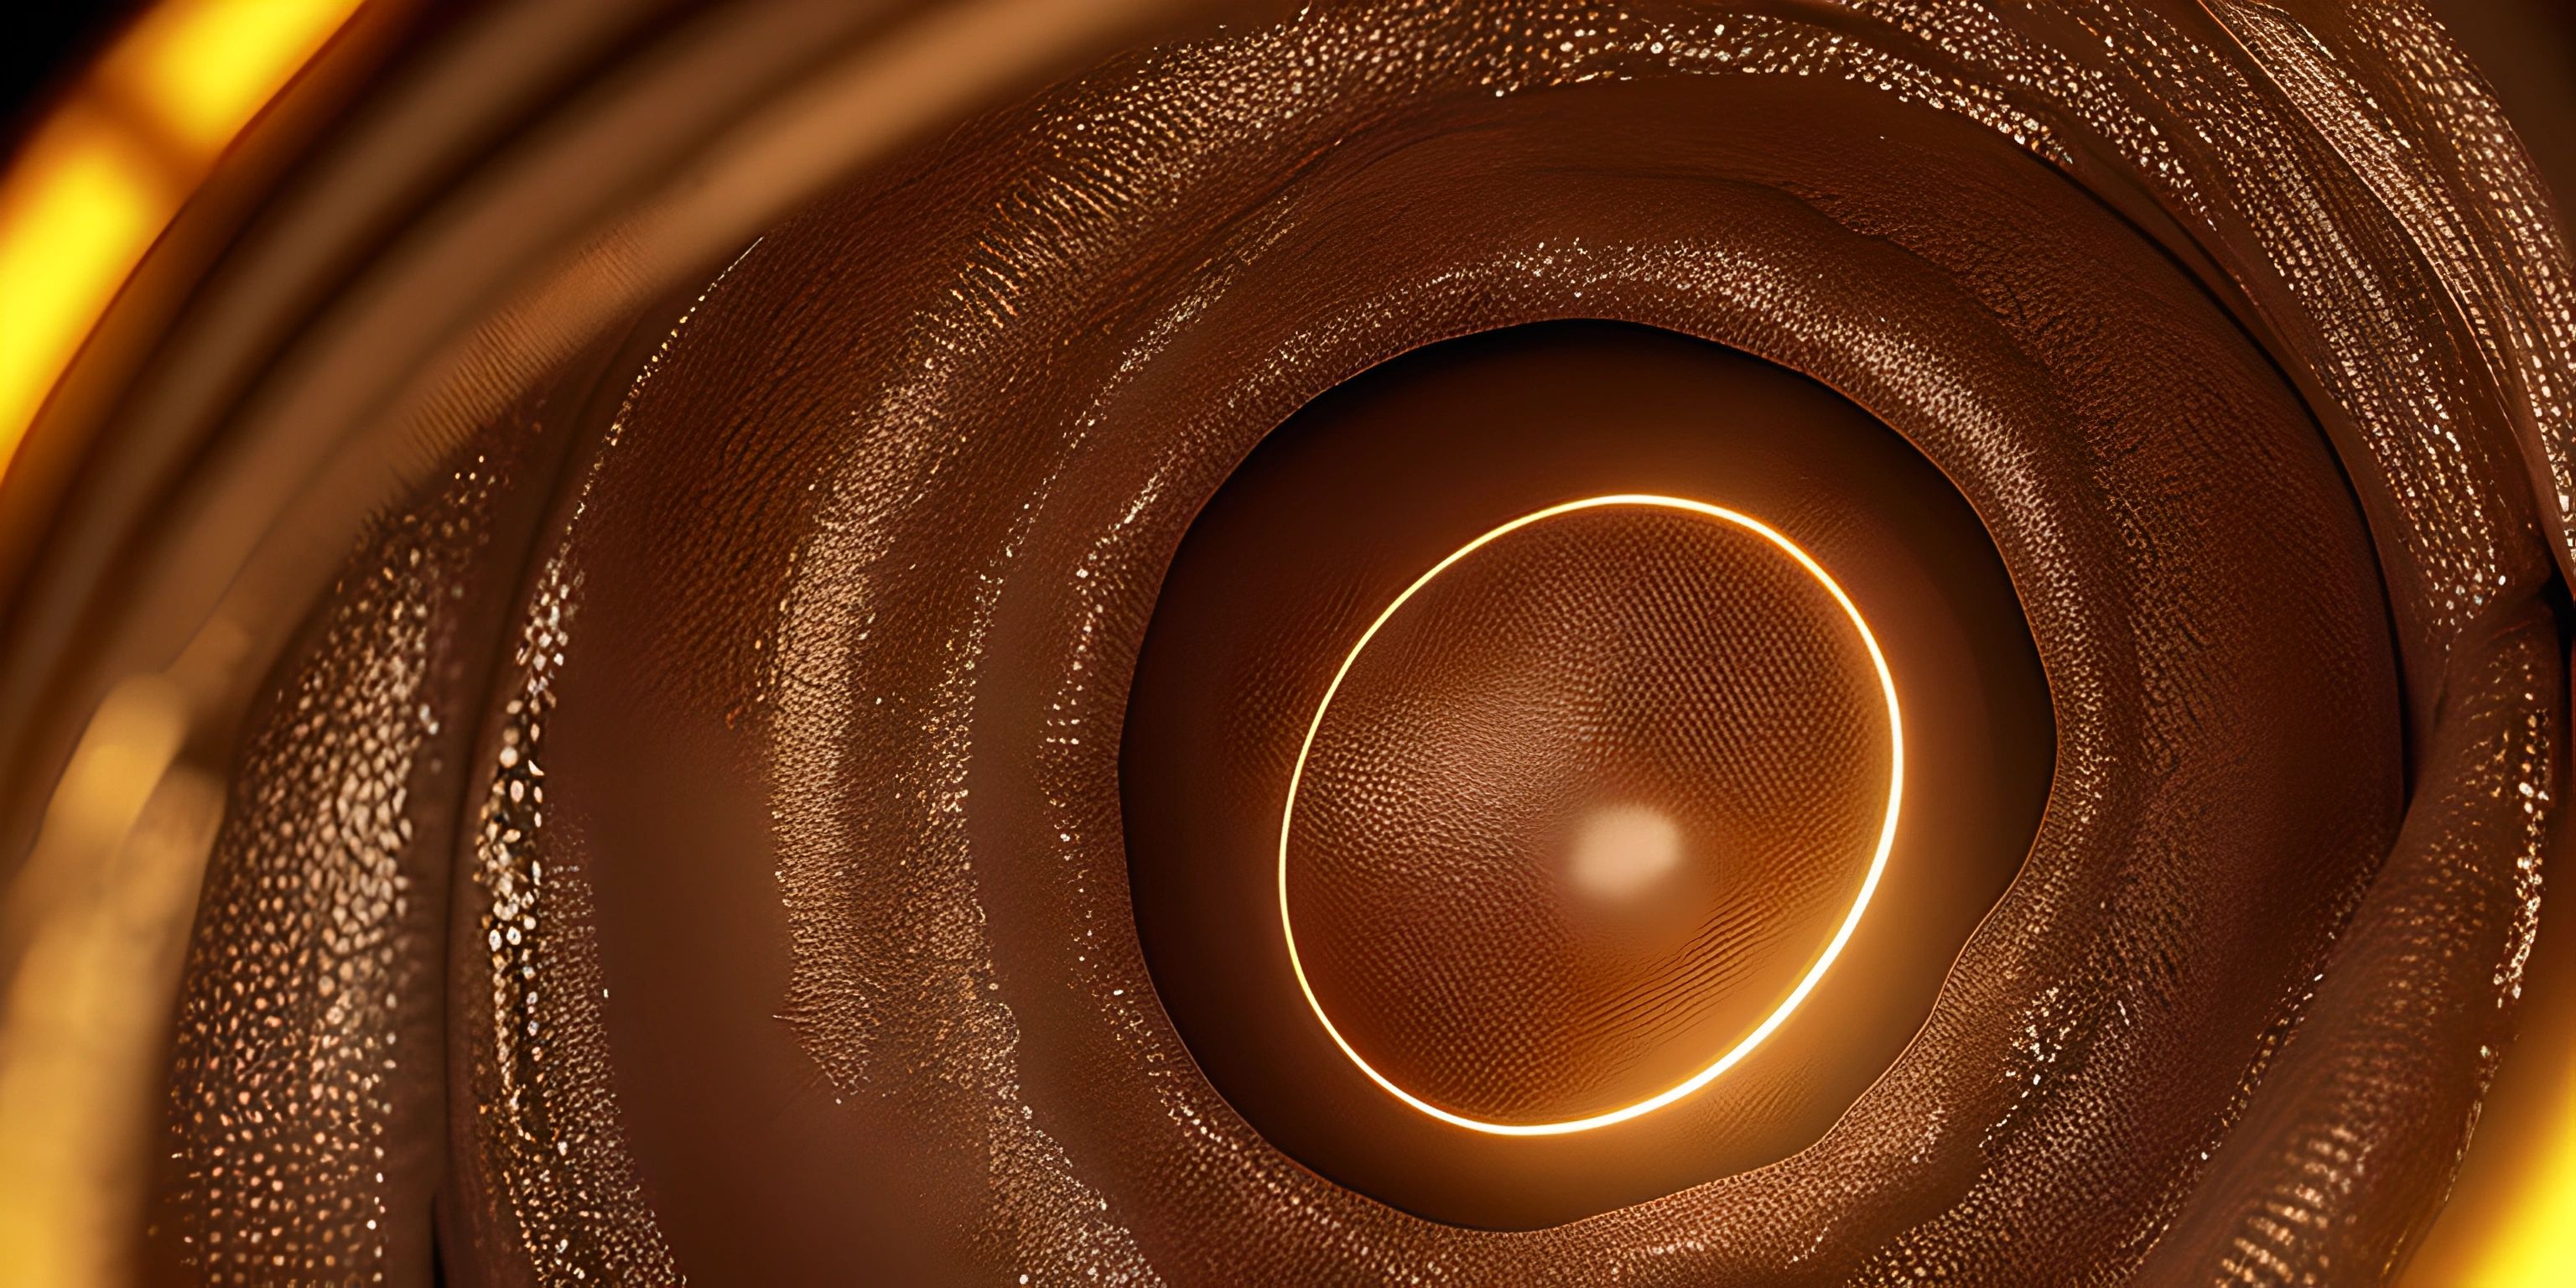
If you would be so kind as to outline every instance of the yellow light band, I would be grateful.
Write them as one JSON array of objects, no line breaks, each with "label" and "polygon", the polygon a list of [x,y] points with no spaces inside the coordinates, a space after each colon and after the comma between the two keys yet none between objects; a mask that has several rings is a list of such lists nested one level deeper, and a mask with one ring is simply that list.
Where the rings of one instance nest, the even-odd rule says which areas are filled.
[{"label": "yellow light band", "polygon": [[231,142],[352,15],[360,0],[165,0],[147,10],[30,136],[21,153],[0,176],[0,305],[7,309],[0,333],[0,475],[4,473],[54,386],[153,243]]}]

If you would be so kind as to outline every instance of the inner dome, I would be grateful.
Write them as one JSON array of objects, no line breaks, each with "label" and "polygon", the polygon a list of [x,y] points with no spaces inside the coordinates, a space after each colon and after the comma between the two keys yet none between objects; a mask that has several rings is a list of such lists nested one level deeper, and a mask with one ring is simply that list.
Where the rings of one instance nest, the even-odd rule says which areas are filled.
[{"label": "inner dome", "polygon": [[[2017,596],[1979,519],[1941,470],[1870,412],[1812,379],[1722,344],[1633,324],[1560,320],[1479,333],[1391,356],[1306,402],[1226,472],[1170,557],[1120,727],[1120,824],[1138,936],[1161,1004],[1228,1106],[1299,1163],[1391,1205],[1434,1219],[1495,1229],[1548,1227],[1778,1161],[1817,1141],[1923,1027],[1947,969],[2027,855],[2048,796],[2055,751],[2049,695]],[[1581,1131],[1470,1131],[1388,1093],[1330,1035],[1291,968],[1280,897],[1283,822],[1308,735],[1353,648],[1424,573],[1501,526],[1569,503],[1624,494],[1686,499],[1760,520],[1816,560],[1866,620],[1903,702],[1904,791],[1899,829],[1864,916],[1804,1001],[1721,1076],[1653,1111]],[[1648,810],[1611,810],[1594,822],[1587,880],[1612,891],[1660,868],[1614,860],[1682,825]],[[1857,762],[1834,780],[1883,818],[1886,766]],[[1726,1035],[1713,1032],[1687,1054],[1705,1061]],[[1883,701],[1869,711],[1873,737],[1887,724]],[[1329,951],[1298,922],[1307,953]],[[1562,1123],[1535,1113],[1505,1123]]]},{"label": "inner dome", "polygon": [[1316,715],[1282,831],[1282,897],[1310,1001],[1348,1053],[1388,1090],[1428,1111],[1485,1124],[1562,1127],[1670,1098],[1756,1034],[1819,963],[1870,877],[1887,815],[1896,744],[1891,707],[1858,616],[1788,540],[1740,514],[1665,497],[1604,497],[1527,516],[1462,549],[1399,596],[1361,640]]}]

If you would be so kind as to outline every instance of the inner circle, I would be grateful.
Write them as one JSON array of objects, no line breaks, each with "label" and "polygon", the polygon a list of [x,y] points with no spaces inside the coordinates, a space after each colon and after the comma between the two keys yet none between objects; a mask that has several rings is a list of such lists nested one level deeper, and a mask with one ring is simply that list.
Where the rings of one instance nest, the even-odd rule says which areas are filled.
[{"label": "inner circle", "polygon": [[[1716,1080],[1778,1028],[1824,977],[1860,923],[1893,844],[1904,779],[1901,708],[1885,658],[1856,605],[1819,563],[1777,530],[1743,513],[1684,498],[1623,493],[1551,505],[1490,530],[1440,560],[1389,603],[1349,649],[1309,722],[1292,771],[1279,831],[1278,910],[1291,969],[1311,1011],[1343,1055],[1376,1085],[1415,1110],[1456,1126],[1498,1135],[1556,1135],[1611,1125],[1674,1103]],[[1884,765],[1884,797],[1867,787]]]}]

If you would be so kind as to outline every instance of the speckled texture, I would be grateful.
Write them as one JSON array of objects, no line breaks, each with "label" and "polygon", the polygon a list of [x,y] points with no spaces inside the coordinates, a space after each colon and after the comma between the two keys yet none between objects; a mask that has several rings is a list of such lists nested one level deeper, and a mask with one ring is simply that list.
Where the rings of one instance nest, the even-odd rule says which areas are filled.
[{"label": "speckled texture", "polygon": [[386,518],[351,560],[253,720],[223,831],[210,862],[179,1006],[169,1075],[170,1141],[149,1214],[150,1278],[175,1282],[427,1283],[430,1195],[441,1171],[444,913],[454,800],[486,615],[467,595],[516,562],[500,497],[529,489],[537,438],[536,410],[522,409],[488,435],[415,505]]},{"label": "speckled texture", "polygon": [[437,506],[389,524],[372,561],[362,561],[336,592],[329,621],[247,752],[201,906],[173,1052],[173,1168],[160,1216],[183,1262],[210,1283],[266,1283],[282,1278],[381,1283],[395,1200],[426,1198],[392,1193],[384,1174],[388,1127],[397,1114],[394,1076],[406,1061],[437,1063],[435,1045],[404,1049],[398,1040],[436,974],[428,917],[403,859],[415,836],[407,805],[416,765],[440,724],[422,694],[428,679],[433,596],[453,582],[457,541],[435,529],[473,523],[490,483],[480,470],[465,470]]},{"label": "speckled texture", "polygon": [[542,1282],[667,1283],[681,1280],[635,1176],[621,1128],[602,1015],[607,994],[593,944],[582,853],[547,829],[543,733],[556,701],[550,677],[562,665],[571,635],[573,577],[559,559],[548,562],[514,659],[521,687],[503,706],[489,784],[473,836],[471,872],[483,904],[473,923],[485,955],[488,995],[466,999],[468,1032],[489,1042],[471,1049],[472,1170],[478,1183],[499,1189],[517,1241]]},{"label": "speckled texture", "polygon": [[2437,789],[2420,797],[2364,908],[2342,935],[2334,965],[2303,999],[2303,1029],[2251,1100],[2218,1166],[2139,1280],[2312,1285],[2377,1282],[2389,1276],[2435,1211],[2424,1199],[2445,1193],[2475,1117],[2458,1109],[2460,1089],[2483,1086],[2501,1052],[2496,1025],[2517,997],[2526,918],[2535,913],[2561,731],[2550,714],[2565,708],[2563,653],[2545,615],[2534,610],[2455,651],[2461,691],[2476,697],[2445,720],[2423,777]]},{"label": "speckled texture", "polygon": [[[556,685],[576,633],[577,593],[585,572],[566,548],[581,528],[601,462],[612,458],[626,425],[622,405],[576,484],[551,552],[539,563],[477,747],[483,788],[458,858],[466,875],[451,936],[454,999],[449,1061],[463,1095],[453,1112],[456,1183],[471,1246],[509,1250],[510,1267],[487,1272],[542,1283],[684,1283],[639,1181],[623,1129],[604,1016],[610,992],[599,962],[586,853],[576,832],[550,824],[545,736],[557,703]],[[649,384],[670,346],[668,337],[634,379],[637,391]]]}]

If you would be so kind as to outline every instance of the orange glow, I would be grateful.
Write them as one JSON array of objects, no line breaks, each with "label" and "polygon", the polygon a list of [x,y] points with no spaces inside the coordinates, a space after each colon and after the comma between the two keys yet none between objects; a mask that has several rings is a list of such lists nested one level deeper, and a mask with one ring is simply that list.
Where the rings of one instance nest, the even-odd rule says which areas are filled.
[{"label": "orange glow", "polygon": [[33,138],[0,193],[0,301],[5,301],[6,343],[0,343],[0,471],[4,471],[20,438],[54,382],[165,222],[169,205],[153,158],[113,119],[93,109],[75,107],[58,114]]},{"label": "orange glow", "polygon": [[[154,1084],[149,1054],[165,1036],[166,1015],[147,1001],[171,988],[196,874],[224,802],[221,782],[196,771],[163,772],[185,729],[181,714],[149,681],[129,681],[100,710],[56,793],[34,851],[11,885],[12,909],[46,905],[58,911],[36,931],[1,1003],[0,1027],[19,1040],[0,1049],[0,1281],[100,1286],[126,1281],[125,1232],[141,1182],[130,1165],[148,1153],[137,1110]],[[152,245],[238,133],[350,15],[358,0],[178,0],[149,11],[30,135],[0,180],[0,479],[53,388]]]},{"label": "orange glow", "polygon": [[2458,1283],[2461,1288],[2521,1288],[2526,1285],[2576,1283],[2576,1062],[2570,1062],[2561,1077],[2560,1107],[2546,1130],[2553,1136],[2530,1168],[2523,1199],[2503,1212],[2487,1244],[2474,1261],[2474,1269]]},{"label": "orange glow", "polygon": [[2526,972],[2515,1041],[2490,1088],[2451,1200],[2398,1282],[2406,1288],[2520,1288],[2524,1285],[2576,1283],[2576,1057],[2576,941],[2566,937],[2573,927],[2545,920]]},{"label": "orange glow", "polygon": [[162,5],[149,12],[104,60],[98,77],[144,111],[187,152],[207,162],[230,142],[355,9],[357,0],[197,0]]},{"label": "orange glow", "polygon": [[[1532,1136],[1571,1134],[1627,1121],[1671,1104],[1703,1088],[1747,1056],[1783,1024],[1819,983],[1851,939],[1882,877],[1896,832],[1903,794],[1904,750],[1901,710],[1892,675],[1873,633],[1846,593],[1812,557],[1773,528],[1744,514],[1701,502],[1655,495],[1619,494],[1568,502],[1530,513],[1483,534],[1440,561],[1411,584],[1380,613],[1346,655],[1312,718],[1292,771],[1280,832],[1278,881],[1280,917],[1291,969],[1314,1015],[1343,1054],[1376,1085],[1418,1111],[1452,1125],[1493,1135]],[[1885,815],[1872,858],[1854,901],[1828,944],[1784,1001],[1743,1038],[1694,1075],[1661,1092],[1616,1109],[1581,1118],[1530,1124],[1502,1123],[1463,1116],[1428,1103],[1379,1073],[1343,1038],[1309,984],[1299,954],[1289,908],[1289,846],[1298,791],[1309,754],[1335,694],[1368,644],[1405,604],[1444,571],[1493,541],[1537,522],[1576,511],[1608,506],[1647,506],[1681,510],[1736,525],[1765,539],[1792,558],[1832,596],[1850,621],[1869,654],[1885,699],[1892,757]]]},{"label": "orange glow", "polygon": [[38,410],[126,279],[226,146],[356,8],[358,0],[179,0],[147,12],[32,136],[0,184],[0,317],[0,474],[4,474]]}]

